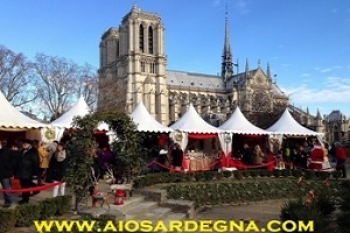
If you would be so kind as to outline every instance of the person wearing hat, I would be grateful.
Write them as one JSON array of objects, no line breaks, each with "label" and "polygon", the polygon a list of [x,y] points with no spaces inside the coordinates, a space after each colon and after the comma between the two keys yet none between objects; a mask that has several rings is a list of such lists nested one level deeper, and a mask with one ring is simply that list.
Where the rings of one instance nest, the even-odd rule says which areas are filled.
[{"label": "person wearing hat", "polygon": [[[15,178],[19,179],[20,181],[21,187],[24,189],[33,187],[33,176],[38,176],[39,172],[39,157],[37,149],[32,146],[32,141],[28,139],[24,139],[23,141],[22,139],[22,149],[15,171]],[[25,204],[29,202],[30,192],[23,192],[22,195],[22,200],[20,200],[19,204]]]}]

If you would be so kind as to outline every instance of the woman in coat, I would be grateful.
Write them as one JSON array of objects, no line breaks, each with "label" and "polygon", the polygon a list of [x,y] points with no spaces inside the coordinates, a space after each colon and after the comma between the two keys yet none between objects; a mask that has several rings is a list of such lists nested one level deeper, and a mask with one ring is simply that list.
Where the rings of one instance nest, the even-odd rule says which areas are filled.
[{"label": "woman in coat", "polygon": [[63,143],[58,143],[56,151],[50,160],[49,165],[48,171],[47,178],[49,182],[62,182],[61,184],[57,185],[53,188],[53,197],[57,197],[59,191],[61,196],[65,196],[65,185],[66,185],[63,179],[66,174],[67,164],[66,156],[66,152]]},{"label": "woman in coat", "polygon": [[38,148],[39,160],[40,164],[39,165],[40,169],[40,173],[38,177],[38,185],[40,185],[42,184],[42,180],[46,174],[49,164],[49,159],[48,161],[49,153],[47,149],[47,143],[43,142],[42,142],[40,146]]}]

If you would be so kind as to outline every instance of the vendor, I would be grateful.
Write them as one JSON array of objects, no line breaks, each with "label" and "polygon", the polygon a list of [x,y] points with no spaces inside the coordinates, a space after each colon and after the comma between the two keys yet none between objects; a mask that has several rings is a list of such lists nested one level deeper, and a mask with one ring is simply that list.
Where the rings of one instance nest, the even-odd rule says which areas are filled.
[{"label": "vendor", "polygon": [[323,168],[324,156],[324,150],[318,141],[314,145],[313,149],[311,150],[310,157],[310,169],[313,169],[320,170]]},{"label": "vendor", "polygon": [[182,168],[183,155],[183,151],[179,143],[175,143],[175,146],[173,150],[172,151],[172,164],[175,170],[181,170]]}]

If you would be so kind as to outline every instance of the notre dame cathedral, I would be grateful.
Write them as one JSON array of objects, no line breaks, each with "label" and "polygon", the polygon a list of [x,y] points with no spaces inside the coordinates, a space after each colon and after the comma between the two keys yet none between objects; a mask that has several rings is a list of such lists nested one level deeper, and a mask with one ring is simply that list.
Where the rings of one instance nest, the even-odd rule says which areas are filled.
[{"label": "notre dame cathedral", "polygon": [[273,80],[268,63],[264,70],[259,62],[256,68],[250,69],[247,59],[244,72],[238,73],[234,69],[236,65],[233,61],[231,49],[227,13],[225,20],[224,41],[221,68],[221,75],[202,74],[183,71],[166,70],[167,58],[164,48],[164,29],[160,15],[143,11],[134,5],[129,13],[124,16],[119,28],[111,28],[103,33],[99,47],[100,51],[99,88],[98,109],[103,110],[114,108],[131,113],[137,104],[142,101],[150,113],[162,124],[168,125],[175,121],[185,113],[190,102],[194,105],[198,113],[208,122],[216,126],[222,124],[238,105],[248,120],[256,125],[265,128],[271,126],[280,116],[287,106],[297,121],[306,127],[329,135],[327,139],[331,141],[340,137],[344,138],[348,132],[348,121],[342,117],[339,127],[343,127],[344,131],[338,130],[334,127],[329,127],[329,122],[318,111],[316,116],[309,115],[308,110],[304,111],[289,104],[288,98]]}]

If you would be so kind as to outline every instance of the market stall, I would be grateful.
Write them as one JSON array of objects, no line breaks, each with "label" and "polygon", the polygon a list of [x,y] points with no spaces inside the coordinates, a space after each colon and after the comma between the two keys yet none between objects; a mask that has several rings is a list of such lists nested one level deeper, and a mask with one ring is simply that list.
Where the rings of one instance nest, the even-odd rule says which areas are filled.
[{"label": "market stall", "polygon": [[[279,143],[279,146],[282,150],[283,141],[289,140],[290,141],[294,139],[294,141],[300,141],[309,142],[310,147],[310,137],[315,139],[320,146],[323,147],[322,138],[322,134],[311,130],[300,125],[293,117],[287,108],[277,122],[267,129],[267,131],[270,131],[273,135],[274,140],[271,140]],[[322,163],[322,169],[329,169],[330,165],[327,159],[324,158],[321,162],[319,159],[316,161],[310,160],[309,163],[311,164],[315,163],[317,164]],[[290,148],[283,148],[285,149],[284,153],[290,154]],[[271,148],[273,147],[271,144]]]},{"label": "market stall", "polygon": [[32,119],[22,113],[9,103],[5,96],[0,91],[0,104],[1,108],[0,117],[0,139],[7,139],[8,145],[12,145],[14,141],[23,139],[24,138],[29,138],[33,140],[42,140],[42,134],[49,126],[46,124]]},{"label": "market stall", "polygon": [[[238,107],[237,107],[228,120],[218,128],[226,132],[218,137],[223,137],[223,141],[225,142],[224,152],[224,156],[222,159],[222,163],[224,168],[240,168],[244,167],[240,160],[239,156],[229,156],[237,151],[237,148],[239,148],[250,139],[251,142],[252,138],[257,143],[263,148],[266,140],[270,132],[264,130],[254,125],[248,121]],[[237,140],[233,143],[235,138],[244,139],[242,140]]]},{"label": "market stall", "polygon": [[203,120],[201,116],[197,113],[192,104],[190,104],[189,108],[183,116],[170,127],[176,131],[170,135],[175,143],[179,143],[185,155],[185,164],[187,165],[187,169],[194,171],[199,170],[208,170],[213,168],[212,165],[217,163],[221,153],[221,149],[224,145],[219,138],[221,133],[225,133],[223,131],[211,125]]}]

